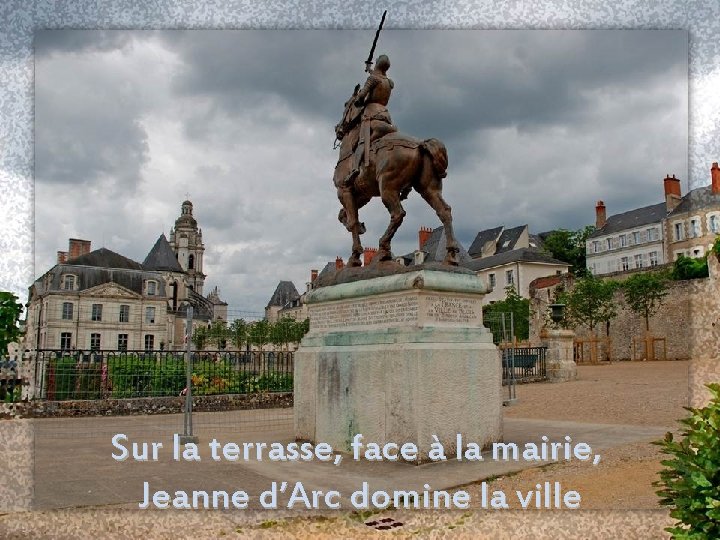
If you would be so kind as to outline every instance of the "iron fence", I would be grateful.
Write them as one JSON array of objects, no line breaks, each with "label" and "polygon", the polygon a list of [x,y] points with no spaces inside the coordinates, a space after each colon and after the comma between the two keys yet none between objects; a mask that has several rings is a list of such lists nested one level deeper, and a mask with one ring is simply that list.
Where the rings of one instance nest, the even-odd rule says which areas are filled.
[{"label": "iron fence", "polygon": [[502,369],[503,385],[510,385],[514,382],[519,383],[524,383],[540,381],[547,379],[546,368],[546,347],[509,347],[502,350]]},{"label": "iron fence", "polygon": [[[38,350],[35,354],[35,395],[30,397],[56,401],[182,396],[186,391],[186,363],[184,353],[177,351],[128,351],[106,350],[84,351]],[[225,394],[252,394],[264,392],[291,392],[293,387],[293,352],[257,351],[233,352],[218,350],[193,352],[191,356],[192,392],[194,396]]]}]

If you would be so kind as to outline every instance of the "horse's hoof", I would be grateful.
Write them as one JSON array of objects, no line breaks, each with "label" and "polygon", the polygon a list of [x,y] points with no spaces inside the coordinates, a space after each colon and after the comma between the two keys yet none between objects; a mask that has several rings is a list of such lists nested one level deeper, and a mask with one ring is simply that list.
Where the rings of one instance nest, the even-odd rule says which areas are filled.
[{"label": "horse's hoof", "polygon": [[360,260],[359,256],[352,255],[354,256],[351,256],[346,265],[346,266],[351,267],[358,267],[362,266],[362,262]]},{"label": "horse's hoof", "polygon": [[359,223],[359,227],[358,234],[363,235],[361,234],[365,234],[366,230],[366,228],[364,222]]}]

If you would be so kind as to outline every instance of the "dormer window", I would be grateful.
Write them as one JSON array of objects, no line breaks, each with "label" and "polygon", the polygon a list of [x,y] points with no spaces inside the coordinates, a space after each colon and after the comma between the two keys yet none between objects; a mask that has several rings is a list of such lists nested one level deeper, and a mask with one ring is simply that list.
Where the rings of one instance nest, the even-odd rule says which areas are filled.
[{"label": "dormer window", "polygon": [[61,286],[63,290],[75,290],[76,276],[71,274],[66,274],[62,276],[62,286]]},{"label": "dormer window", "polygon": [[146,290],[147,288],[147,295],[152,296],[156,295],[157,293],[157,282],[152,280],[148,280],[147,283]]}]

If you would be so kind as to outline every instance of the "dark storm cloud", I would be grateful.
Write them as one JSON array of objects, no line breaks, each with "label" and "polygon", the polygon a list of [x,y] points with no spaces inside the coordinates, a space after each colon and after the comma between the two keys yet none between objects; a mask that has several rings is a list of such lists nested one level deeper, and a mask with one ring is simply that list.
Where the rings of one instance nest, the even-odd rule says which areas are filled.
[{"label": "dark storm cloud", "polygon": [[[51,263],[55,250],[64,249],[68,236],[85,237],[141,261],[162,231],[167,234],[188,191],[206,244],[207,290],[217,283],[232,308],[260,311],[280,279],[291,279],[302,290],[309,271],[350,252],[350,237],[336,220],[339,204],[330,180],[338,153],[332,149],[333,128],[354,85],[364,81],[363,65],[374,31],[259,31],[61,32],[38,36],[36,108],[37,250],[44,258],[39,270]],[[669,172],[685,179],[687,163],[687,33],[662,31],[387,31],[381,35],[376,53],[389,53],[395,87],[389,108],[396,126],[410,135],[443,139],[451,160],[442,193],[452,206],[456,232],[466,248],[480,229],[525,224],[535,233],[559,227],[576,228],[594,222],[594,202],[604,199],[610,214],[662,201],[662,177]],[[416,248],[418,227],[440,225],[437,217],[416,193],[403,203],[408,214],[393,243],[393,251],[400,255]],[[378,199],[361,210],[367,229],[363,245],[375,247],[388,222],[388,213]]]},{"label": "dark storm cloud", "polygon": [[[469,133],[510,125],[529,130],[544,125],[591,124],[598,120],[591,114],[595,93],[620,88],[661,84],[664,79],[673,81],[686,70],[686,32],[620,31],[389,31],[382,33],[377,52],[391,55],[391,76],[397,82],[390,108],[394,121],[403,131],[423,137],[437,136],[453,147],[456,160],[463,161],[466,152],[483,150],[467,146]],[[363,83],[362,65],[373,33],[368,31],[247,31],[228,34],[224,32],[173,32],[163,36],[180,50],[185,63],[172,84],[178,94],[215,97],[217,106],[186,125],[189,134],[203,135],[198,126],[207,125],[208,114],[245,114],[271,95],[287,104],[295,115],[321,118],[331,125],[338,121],[343,101],[349,96],[354,82]],[[282,121],[268,117],[267,122]]]},{"label": "dark storm cloud", "polygon": [[[36,117],[42,120],[35,125],[36,159],[36,180],[41,183],[80,184],[106,183],[110,189],[132,190],[140,180],[141,168],[148,159],[147,134],[138,120],[147,106],[141,89],[121,71],[116,72],[112,65],[123,59],[101,62],[103,52],[111,51],[120,56],[132,37],[122,32],[77,32],[40,31],[36,37],[36,68],[35,89]],[[64,65],[52,61],[52,53],[73,53]],[[141,74],[131,74],[139,78]]]}]

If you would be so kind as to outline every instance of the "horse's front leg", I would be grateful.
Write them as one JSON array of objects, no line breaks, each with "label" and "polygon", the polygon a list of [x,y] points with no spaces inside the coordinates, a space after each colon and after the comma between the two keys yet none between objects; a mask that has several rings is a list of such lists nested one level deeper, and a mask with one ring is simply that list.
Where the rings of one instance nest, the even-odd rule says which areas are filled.
[{"label": "horse's front leg", "polygon": [[340,188],[338,191],[338,196],[343,208],[340,212],[339,219],[352,235],[353,244],[352,245],[352,254],[348,261],[347,266],[356,267],[363,265],[360,258],[363,252],[363,248],[359,236],[365,232],[364,224],[359,222],[358,207],[351,189],[347,188]]},{"label": "horse's front leg", "polygon": [[375,257],[380,261],[390,260],[392,256],[391,249],[391,241],[404,219],[406,213],[400,202],[400,194],[397,189],[389,188],[385,188],[380,178],[382,188],[381,193],[382,202],[390,213],[390,222],[384,234],[380,239],[378,252]]}]

